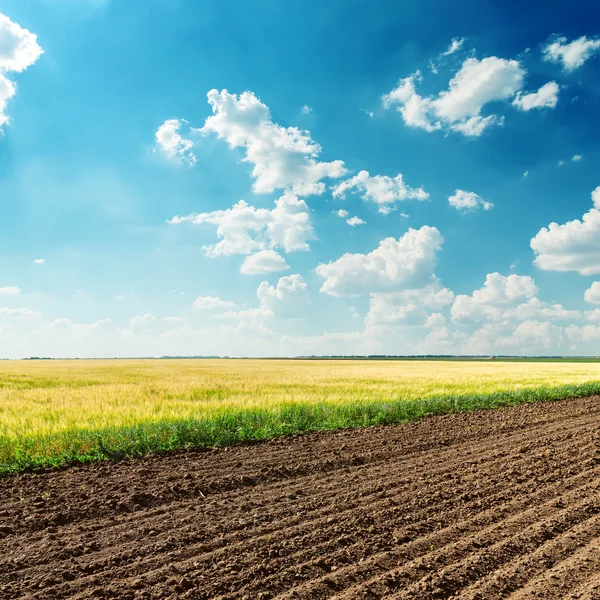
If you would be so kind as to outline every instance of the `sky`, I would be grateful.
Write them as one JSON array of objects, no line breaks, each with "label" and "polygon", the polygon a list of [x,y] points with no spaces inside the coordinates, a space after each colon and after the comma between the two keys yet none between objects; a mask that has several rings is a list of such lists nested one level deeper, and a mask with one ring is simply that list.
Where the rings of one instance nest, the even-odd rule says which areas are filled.
[{"label": "sky", "polygon": [[191,0],[0,0],[0,357],[109,357],[178,355],[275,356],[396,354],[533,355],[600,355],[600,8],[595,1],[493,1],[265,0],[201,3]]}]

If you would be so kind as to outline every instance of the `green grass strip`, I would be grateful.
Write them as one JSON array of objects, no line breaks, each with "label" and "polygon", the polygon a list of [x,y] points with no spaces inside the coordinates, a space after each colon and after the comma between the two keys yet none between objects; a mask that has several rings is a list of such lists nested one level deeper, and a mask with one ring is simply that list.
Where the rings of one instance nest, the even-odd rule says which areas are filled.
[{"label": "green grass strip", "polygon": [[568,385],[552,388],[542,387],[477,395],[450,395],[418,400],[399,400],[383,402],[359,401],[344,404],[327,402],[316,404],[292,402],[266,409],[217,410],[208,417],[144,423],[131,427],[117,427],[100,430],[79,430],[49,436],[25,437],[16,442],[0,437],[0,477],[34,469],[142,456],[152,453],[198,447],[213,447],[267,440],[287,435],[320,430],[324,431],[411,422],[430,416],[502,407],[523,403],[544,402],[600,394],[600,381],[577,385]]}]

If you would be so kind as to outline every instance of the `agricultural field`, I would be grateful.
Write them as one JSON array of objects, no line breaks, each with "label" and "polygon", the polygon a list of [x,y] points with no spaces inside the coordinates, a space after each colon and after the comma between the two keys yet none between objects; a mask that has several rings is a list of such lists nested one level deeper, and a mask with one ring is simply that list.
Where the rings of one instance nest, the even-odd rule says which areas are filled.
[{"label": "agricultural field", "polygon": [[0,362],[0,598],[154,600],[365,598],[420,599],[578,598],[588,600],[600,597],[600,364],[594,362],[291,360],[97,360]]},{"label": "agricultural field", "polygon": [[141,455],[151,452],[202,446],[210,447],[271,438],[310,431],[406,422],[430,415],[532,401],[591,395],[600,391],[600,363],[590,362],[417,361],[301,360],[214,360],[179,360],[5,361],[0,363],[0,473],[17,472],[27,468]]}]

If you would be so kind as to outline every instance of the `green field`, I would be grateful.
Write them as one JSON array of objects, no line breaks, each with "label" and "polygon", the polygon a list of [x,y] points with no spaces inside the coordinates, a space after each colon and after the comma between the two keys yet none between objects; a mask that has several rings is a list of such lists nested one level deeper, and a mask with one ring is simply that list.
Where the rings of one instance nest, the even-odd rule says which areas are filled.
[{"label": "green field", "polygon": [[418,361],[314,360],[198,360],[0,361],[0,473],[6,474],[36,467],[122,457],[200,445],[212,446],[264,439],[304,431],[405,422],[429,415],[541,400],[549,400],[600,393],[600,363],[590,362]]}]

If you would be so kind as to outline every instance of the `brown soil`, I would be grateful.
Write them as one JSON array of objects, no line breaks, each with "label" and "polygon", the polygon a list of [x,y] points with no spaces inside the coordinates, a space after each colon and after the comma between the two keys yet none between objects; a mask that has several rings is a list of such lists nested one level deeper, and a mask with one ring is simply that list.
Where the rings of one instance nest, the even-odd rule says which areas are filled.
[{"label": "brown soil", "polygon": [[149,599],[282,598],[399,598],[425,599],[457,597],[467,599],[524,598],[600,598],[600,397],[428,419],[411,425],[306,435],[257,445],[202,452],[189,452],[114,464],[104,464],[0,480],[0,598],[79,598]]}]

